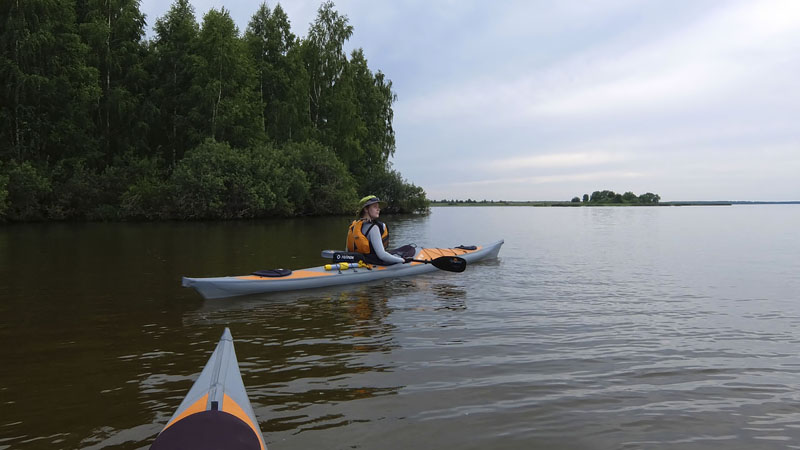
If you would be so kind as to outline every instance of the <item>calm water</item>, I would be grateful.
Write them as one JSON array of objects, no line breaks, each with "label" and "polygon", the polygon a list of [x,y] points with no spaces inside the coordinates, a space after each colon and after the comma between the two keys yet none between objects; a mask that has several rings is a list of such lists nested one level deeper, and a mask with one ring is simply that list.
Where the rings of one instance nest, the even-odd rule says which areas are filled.
[{"label": "calm water", "polygon": [[443,272],[352,287],[209,301],[180,286],[180,275],[205,276],[246,273],[258,269],[322,264],[320,249],[342,246],[348,218],[233,223],[99,224],[6,226],[0,229],[0,449],[55,448],[147,448],[179,404],[227,326],[232,329],[243,378],[270,449],[390,449],[423,448],[506,449],[705,449],[800,448],[800,205],[773,206],[622,208],[435,208],[429,217],[389,217],[395,243],[447,246],[506,240],[498,259],[471,265],[462,275]]}]

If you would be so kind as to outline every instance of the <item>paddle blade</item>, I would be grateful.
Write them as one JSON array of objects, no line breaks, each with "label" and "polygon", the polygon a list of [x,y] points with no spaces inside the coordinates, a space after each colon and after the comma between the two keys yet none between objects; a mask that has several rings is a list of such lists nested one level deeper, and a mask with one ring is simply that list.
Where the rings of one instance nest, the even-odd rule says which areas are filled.
[{"label": "paddle blade", "polygon": [[442,270],[454,272],[462,272],[466,269],[467,263],[465,259],[459,257],[451,256],[444,256],[442,257],[436,258],[431,261],[431,264],[437,268]]}]

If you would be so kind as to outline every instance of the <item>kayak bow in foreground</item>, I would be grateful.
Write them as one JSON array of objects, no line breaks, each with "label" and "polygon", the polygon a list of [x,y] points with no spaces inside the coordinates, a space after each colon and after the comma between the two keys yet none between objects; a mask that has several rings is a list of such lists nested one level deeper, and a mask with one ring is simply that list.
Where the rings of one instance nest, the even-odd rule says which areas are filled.
[{"label": "kayak bow in foreground", "polygon": [[230,329],[226,328],[217,346],[200,375],[172,417],[151,446],[151,450],[183,449],[204,450],[220,449],[233,450],[266,450],[267,448],[250,403],[242,380],[234,350]]},{"label": "kayak bow in foreground", "polygon": [[[413,261],[408,263],[385,266],[357,267],[345,270],[326,270],[325,266],[296,270],[282,276],[267,276],[251,275],[203,278],[182,277],[182,286],[195,288],[204,298],[210,299],[271,292],[297,290],[367,282],[380,279],[414,275],[437,270],[433,265],[418,261]],[[481,246],[446,248],[417,248],[413,260],[430,261],[447,256],[458,257],[469,263],[497,256],[504,241],[499,241]]]}]

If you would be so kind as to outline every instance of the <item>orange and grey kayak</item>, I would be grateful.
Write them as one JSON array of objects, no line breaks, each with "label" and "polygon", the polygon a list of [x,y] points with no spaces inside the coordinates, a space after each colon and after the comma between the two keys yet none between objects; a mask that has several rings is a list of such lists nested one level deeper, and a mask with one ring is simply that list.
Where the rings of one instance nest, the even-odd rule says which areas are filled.
[{"label": "orange and grey kayak", "polygon": [[205,450],[219,449],[234,450],[266,450],[266,445],[251,406],[242,380],[233,346],[233,341],[230,330],[226,328],[217,346],[200,375],[172,417],[151,446],[151,450],[175,450],[182,449]]},{"label": "orange and grey kayak", "polygon": [[500,240],[490,244],[479,246],[464,246],[449,248],[417,248],[413,257],[415,262],[385,266],[355,267],[349,270],[331,270],[324,265],[310,268],[291,271],[287,270],[280,276],[265,276],[257,274],[233,276],[202,278],[183,277],[182,286],[196,289],[204,298],[211,299],[272,292],[317,288],[367,282],[385,278],[391,278],[415,275],[437,270],[434,265],[416,261],[420,260],[429,261],[444,257],[456,257],[470,263],[479,260],[496,257],[504,241]]}]

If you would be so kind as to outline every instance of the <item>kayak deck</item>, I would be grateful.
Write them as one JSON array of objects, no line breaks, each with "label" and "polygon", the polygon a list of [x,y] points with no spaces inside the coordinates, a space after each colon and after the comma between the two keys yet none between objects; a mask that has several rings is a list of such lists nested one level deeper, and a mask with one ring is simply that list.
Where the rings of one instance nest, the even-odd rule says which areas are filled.
[{"label": "kayak deck", "polygon": [[251,406],[242,380],[233,346],[233,340],[229,329],[225,328],[222,337],[200,375],[172,417],[151,446],[151,450],[190,448],[198,450],[208,450],[222,448],[234,450],[266,450],[266,445]]},{"label": "kayak deck", "polygon": [[[195,288],[204,298],[211,299],[272,292],[307,289],[366,282],[386,278],[415,275],[436,270],[432,265],[419,262],[381,266],[374,265],[369,268],[361,268],[342,270],[327,270],[322,266],[296,270],[289,275],[281,277],[264,277],[253,275],[201,278],[183,277],[182,286]],[[491,244],[469,248],[418,248],[413,259],[430,260],[444,256],[458,256],[469,262],[496,257],[504,241],[500,240]]]}]

